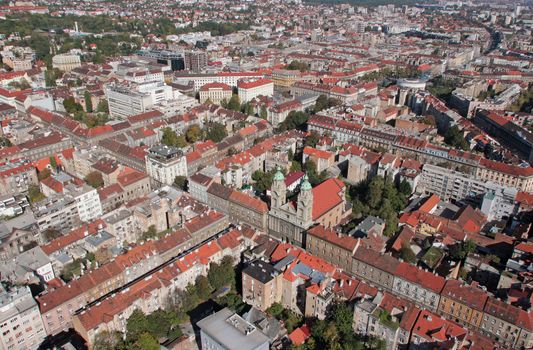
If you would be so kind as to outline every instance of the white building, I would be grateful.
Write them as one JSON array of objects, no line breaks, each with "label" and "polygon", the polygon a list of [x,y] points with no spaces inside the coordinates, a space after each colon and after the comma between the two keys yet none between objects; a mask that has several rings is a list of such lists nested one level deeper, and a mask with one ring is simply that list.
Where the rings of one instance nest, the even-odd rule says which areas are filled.
[{"label": "white building", "polygon": [[146,156],[146,170],[148,175],[154,180],[162,184],[171,185],[177,176],[187,176],[187,166],[186,159],[181,150],[177,148],[164,145],[158,145],[151,148]]},{"label": "white building", "polygon": [[64,72],[69,72],[72,70],[81,66],[81,60],[79,55],[73,54],[60,54],[52,57],[52,64],[53,68],[56,68]]},{"label": "white building", "polygon": [[182,85],[188,85],[191,80],[194,85],[194,89],[197,93],[203,85],[211,83],[223,83],[233,87],[233,86],[237,86],[238,81],[242,79],[258,79],[263,77],[263,74],[254,72],[222,72],[215,74],[188,74],[176,75],[175,82]]},{"label": "white building", "polygon": [[151,109],[154,105],[163,103],[174,98],[173,88],[161,82],[146,82],[148,83],[133,84],[129,86],[109,85],[105,87],[105,92],[108,102],[110,115],[113,117],[125,118],[129,116],[143,113]]},{"label": "white building", "polygon": [[237,85],[238,89],[238,93],[241,103],[246,103],[258,96],[272,96],[274,91],[274,84],[271,80],[267,79],[259,79],[254,81],[239,81]]},{"label": "white building", "polygon": [[37,302],[33,298],[29,287],[13,287],[9,292],[0,285],[0,349],[37,349],[46,336],[45,330]]},{"label": "white building", "polygon": [[96,189],[91,187],[87,185],[82,185],[84,186],[75,191],[70,192],[75,199],[79,217],[82,222],[90,222],[94,220],[99,218],[103,213],[99,195]]}]

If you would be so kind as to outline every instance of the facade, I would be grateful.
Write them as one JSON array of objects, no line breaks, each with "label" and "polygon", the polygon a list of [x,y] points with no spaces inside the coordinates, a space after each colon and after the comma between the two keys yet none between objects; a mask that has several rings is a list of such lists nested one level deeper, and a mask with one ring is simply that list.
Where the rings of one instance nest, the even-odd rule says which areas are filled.
[{"label": "facade", "polygon": [[287,189],[283,175],[279,169],[274,177],[271,192],[271,206],[269,216],[269,234],[273,236],[299,246],[305,246],[305,231],[310,228],[313,224],[320,224],[326,227],[333,227],[340,223],[351,211],[346,209],[345,194],[345,185],[340,180],[334,179],[328,179],[314,188],[310,184],[306,176],[303,178],[296,206],[291,202],[287,202]]},{"label": "facade", "polygon": [[69,72],[76,68],[81,67],[81,60],[79,55],[71,54],[60,54],[52,57],[52,64],[53,68],[56,68],[64,72]]},{"label": "facade", "polygon": [[33,298],[29,287],[13,287],[10,291],[6,290],[0,286],[0,349],[37,349],[46,336],[45,330],[38,305]]},{"label": "facade", "polygon": [[172,87],[168,86],[161,82],[148,82],[136,84],[132,83],[132,86],[107,85],[105,88],[105,92],[108,102],[110,116],[121,118],[126,118],[130,116],[141,114],[151,110],[154,105],[165,102],[173,98],[173,92]]},{"label": "facade", "polygon": [[177,176],[187,176],[187,168],[186,159],[181,150],[174,147],[163,145],[158,145],[151,148],[146,155],[146,172],[152,179],[162,184],[171,185]]},{"label": "facade", "polygon": [[208,61],[206,52],[200,51],[189,51],[184,53],[184,63],[185,69],[197,73],[203,71],[207,66]]},{"label": "facade", "polygon": [[400,262],[392,256],[378,253],[373,250],[365,248],[357,249],[352,259],[352,268],[351,273],[373,285],[389,290],[393,289],[396,270]]},{"label": "facade", "polygon": [[306,240],[306,250],[311,254],[326,260],[343,269],[350,272],[352,263],[352,257],[360,244],[360,240],[354,238],[349,236],[341,235],[331,229],[327,229],[321,225],[317,225],[307,231]]},{"label": "facade", "polygon": [[254,260],[242,271],[242,281],[243,301],[262,311],[266,311],[272,304],[281,302],[282,274],[275,269],[273,265],[262,260]]},{"label": "facade", "polygon": [[460,281],[451,279],[447,281],[442,291],[437,313],[444,317],[472,329],[479,330],[483,316],[483,310],[488,297],[484,291],[474,286],[464,284]]},{"label": "facade", "polygon": [[219,104],[223,101],[229,101],[232,96],[232,88],[226,84],[220,83],[210,83],[204,85],[200,88],[199,95],[200,103],[203,103],[209,100],[210,101],[215,104]]},{"label": "facade", "polygon": [[273,96],[274,84],[271,79],[259,79],[254,81],[240,81],[237,85],[238,89],[238,93],[241,103],[246,103],[250,101],[259,96]]},{"label": "facade", "polygon": [[404,262],[401,262],[398,266],[395,273],[394,284],[392,290],[394,294],[405,298],[423,307],[436,311],[439,304],[440,294],[445,284],[445,279],[430,272],[421,269],[417,267]]},{"label": "facade", "polygon": [[15,161],[7,162],[0,166],[0,196],[7,195],[13,195],[27,192],[30,185],[39,185],[35,168],[28,160],[17,160]]},{"label": "facade", "polygon": [[237,314],[226,308],[201,320],[197,324],[200,329],[202,349],[217,350],[232,350],[236,349],[243,350],[269,350],[269,338],[264,334],[255,326],[245,320]]}]

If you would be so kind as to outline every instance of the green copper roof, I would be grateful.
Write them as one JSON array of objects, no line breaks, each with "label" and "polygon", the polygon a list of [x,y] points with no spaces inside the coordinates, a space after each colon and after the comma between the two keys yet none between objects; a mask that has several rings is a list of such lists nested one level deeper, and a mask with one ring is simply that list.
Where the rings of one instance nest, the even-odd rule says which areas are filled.
[{"label": "green copper roof", "polygon": [[273,178],[274,181],[283,181],[285,180],[284,176],[279,167],[278,167],[276,172]]},{"label": "green copper roof", "polygon": [[306,191],[311,190],[312,188],[311,184],[309,183],[307,174],[305,174],[303,178],[303,180],[301,186],[301,190]]}]

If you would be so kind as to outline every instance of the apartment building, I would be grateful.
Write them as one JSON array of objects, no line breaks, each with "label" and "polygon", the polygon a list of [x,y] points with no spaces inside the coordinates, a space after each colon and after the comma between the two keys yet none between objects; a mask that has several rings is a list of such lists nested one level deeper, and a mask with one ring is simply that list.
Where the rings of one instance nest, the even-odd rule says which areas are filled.
[{"label": "apartment building", "polygon": [[323,225],[317,225],[307,231],[306,240],[306,250],[311,254],[330,262],[346,271],[350,271],[352,257],[360,244],[360,240],[354,238],[349,236],[336,234],[338,233],[330,228],[326,229]]},{"label": "apartment building", "polygon": [[401,261],[396,268],[392,292],[399,296],[410,300],[418,305],[429,309],[436,312],[439,304],[440,294],[445,284],[445,279],[430,272],[421,269],[417,267]]},{"label": "apartment building", "polygon": [[27,192],[29,186],[38,184],[38,181],[35,167],[27,160],[23,159],[19,159],[4,163],[5,164],[0,165],[0,195],[13,195]]},{"label": "apartment building", "polygon": [[251,262],[248,266],[243,269],[242,274],[242,281],[243,301],[262,311],[266,311],[272,304],[281,302],[282,273],[275,269],[274,265],[262,260],[256,260]]},{"label": "apartment building", "polygon": [[145,159],[146,159],[146,172],[152,179],[162,184],[171,185],[177,176],[187,176],[187,166],[186,159],[181,150],[175,147],[160,144],[149,149]]},{"label": "apartment building", "polygon": [[38,348],[47,334],[45,330],[37,302],[34,300],[29,287],[12,287],[7,290],[0,285],[0,348],[17,350]]},{"label": "apartment building", "polygon": [[248,81],[242,80],[237,83],[238,93],[239,98],[242,103],[246,103],[259,96],[273,96],[274,85],[273,81],[269,79],[258,79],[256,80]]},{"label": "apartment building", "polygon": [[208,61],[207,57],[207,53],[203,51],[186,51],[183,57],[185,70],[191,71],[197,73],[203,71],[207,66]]},{"label": "apartment building", "polygon": [[228,85],[232,87],[237,86],[239,80],[244,79],[258,79],[263,78],[263,74],[255,72],[221,72],[214,74],[176,74],[174,82],[183,85],[188,85],[191,81],[194,87],[194,91],[198,92],[202,86],[211,83],[222,83]]},{"label": "apartment building", "polygon": [[476,286],[469,285],[457,280],[449,279],[446,283],[442,291],[437,313],[462,325],[472,329],[479,330],[483,316],[483,310],[488,297],[487,293]]}]

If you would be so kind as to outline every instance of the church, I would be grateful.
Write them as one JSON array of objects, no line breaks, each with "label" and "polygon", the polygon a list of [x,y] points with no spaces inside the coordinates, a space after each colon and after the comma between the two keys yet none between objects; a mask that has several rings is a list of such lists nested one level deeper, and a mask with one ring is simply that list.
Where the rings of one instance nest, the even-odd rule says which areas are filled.
[{"label": "church", "polygon": [[296,201],[287,201],[287,189],[283,173],[279,169],[274,176],[271,191],[271,207],[269,213],[269,234],[283,241],[300,246],[305,247],[305,231],[315,224],[320,224],[326,227],[333,227],[339,224],[351,214],[351,207],[345,196],[346,186],[342,181],[332,178],[321,183],[313,188],[309,182],[306,174],[303,178]]}]

